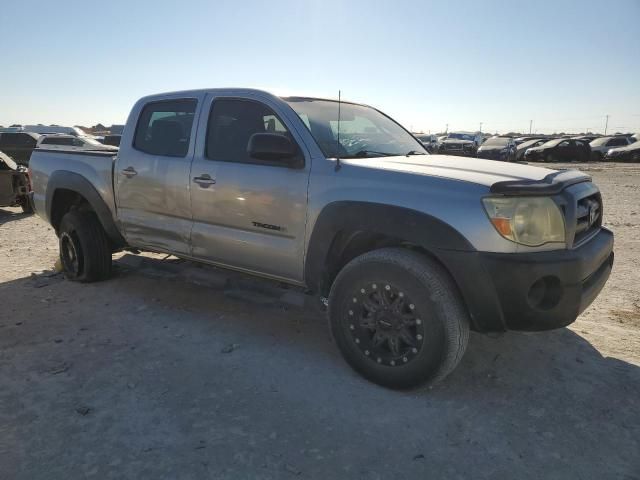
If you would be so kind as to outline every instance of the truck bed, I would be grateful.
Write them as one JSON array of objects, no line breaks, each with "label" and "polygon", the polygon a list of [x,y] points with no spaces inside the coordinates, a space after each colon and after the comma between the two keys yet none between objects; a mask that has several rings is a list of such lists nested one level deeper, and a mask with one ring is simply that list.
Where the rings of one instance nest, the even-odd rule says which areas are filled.
[{"label": "truck bed", "polygon": [[33,151],[30,162],[34,206],[38,215],[47,220],[49,212],[46,212],[47,186],[52,176],[58,178],[65,177],[69,182],[73,182],[75,177],[81,176],[90,182],[115,217],[115,206],[113,182],[113,171],[115,160],[117,155],[112,152],[94,151],[76,151],[50,150],[37,148]]}]

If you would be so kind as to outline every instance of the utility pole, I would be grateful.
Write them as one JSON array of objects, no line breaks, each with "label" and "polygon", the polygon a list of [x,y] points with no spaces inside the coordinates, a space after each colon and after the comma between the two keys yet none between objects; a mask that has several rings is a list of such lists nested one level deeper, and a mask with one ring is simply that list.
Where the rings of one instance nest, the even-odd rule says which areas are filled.
[{"label": "utility pole", "polygon": [[448,133],[448,122],[446,125],[445,134]]},{"label": "utility pole", "polygon": [[606,118],[604,134],[606,137],[607,132],[609,116],[607,113]]},{"label": "utility pole", "polygon": [[530,120],[530,123],[529,134],[533,133],[532,132],[532,120]]},{"label": "utility pole", "polygon": [[483,122],[480,122],[479,125],[479,132],[482,133],[482,128]]}]

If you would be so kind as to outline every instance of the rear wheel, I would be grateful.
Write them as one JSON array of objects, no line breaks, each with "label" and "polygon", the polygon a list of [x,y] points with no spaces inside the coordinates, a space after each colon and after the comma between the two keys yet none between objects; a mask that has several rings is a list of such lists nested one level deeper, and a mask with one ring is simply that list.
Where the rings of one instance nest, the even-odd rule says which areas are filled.
[{"label": "rear wheel", "polygon": [[112,262],[111,250],[107,236],[95,213],[91,212],[84,212],[73,211],[66,213],[60,224],[59,236],[60,259],[66,277],[73,281],[86,282],[98,281],[108,278],[111,272]]},{"label": "rear wheel", "polygon": [[467,312],[449,275],[439,264],[418,253],[397,247],[373,251],[359,256],[344,267],[333,284],[329,299],[329,317],[332,334],[344,358],[357,371],[371,381],[390,388],[408,388],[442,379],[456,367],[465,351],[469,334],[469,321]]}]

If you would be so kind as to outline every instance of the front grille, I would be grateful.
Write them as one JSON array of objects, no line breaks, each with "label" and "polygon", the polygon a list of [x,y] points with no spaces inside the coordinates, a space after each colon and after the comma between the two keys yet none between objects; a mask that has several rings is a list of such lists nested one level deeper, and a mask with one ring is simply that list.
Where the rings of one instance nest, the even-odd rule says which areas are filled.
[{"label": "front grille", "polygon": [[445,144],[445,149],[450,150],[462,150],[462,146],[458,144]]},{"label": "front grille", "polygon": [[574,245],[578,244],[585,239],[589,237],[601,227],[602,223],[602,202],[600,193],[596,193],[578,200],[576,214],[576,225],[575,230]]}]

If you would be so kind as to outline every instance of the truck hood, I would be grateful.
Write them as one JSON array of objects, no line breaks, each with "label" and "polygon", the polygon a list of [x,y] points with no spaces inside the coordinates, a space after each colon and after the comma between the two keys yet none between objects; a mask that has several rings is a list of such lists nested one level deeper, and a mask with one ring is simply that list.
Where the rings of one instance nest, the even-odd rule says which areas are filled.
[{"label": "truck hood", "polygon": [[358,159],[344,159],[341,163],[367,168],[418,175],[430,176],[474,183],[490,187],[498,182],[513,181],[539,181],[556,171],[550,169],[519,164],[465,157],[442,155],[416,155]]}]

